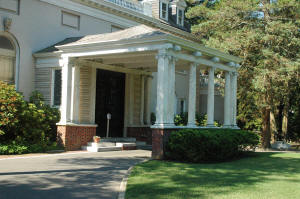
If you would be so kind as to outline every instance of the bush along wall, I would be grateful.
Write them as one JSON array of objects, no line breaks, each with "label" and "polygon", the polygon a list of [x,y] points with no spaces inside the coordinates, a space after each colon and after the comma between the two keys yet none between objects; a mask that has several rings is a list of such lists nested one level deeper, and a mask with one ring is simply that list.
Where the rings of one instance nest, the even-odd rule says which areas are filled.
[{"label": "bush along wall", "polygon": [[34,92],[31,97],[29,102],[25,101],[23,96],[15,90],[14,86],[5,83],[0,81],[0,154],[18,154],[30,152],[42,152],[46,150],[50,147],[51,149],[55,145],[56,137],[56,124],[59,120],[60,116],[59,110],[44,103],[42,94]]},{"label": "bush along wall", "polygon": [[185,129],[181,130],[172,132],[169,138],[166,148],[165,154],[167,158],[180,161],[195,162],[213,162],[224,161],[232,159],[237,157],[247,148],[252,148],[258,145],[259,141],[259,136],[252,132],[242,130],[220,129]]}]

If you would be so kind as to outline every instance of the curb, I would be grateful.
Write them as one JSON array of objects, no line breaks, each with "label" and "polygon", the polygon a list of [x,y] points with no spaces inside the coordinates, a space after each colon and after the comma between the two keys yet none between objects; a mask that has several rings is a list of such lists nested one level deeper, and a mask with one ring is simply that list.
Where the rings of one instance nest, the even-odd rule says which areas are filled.
[{"label": "curb", "polygon": [[124,178],[123,178],[121,183],[120,186],[118,195],[117,199],[125,199],[126,188],[127,186],[128,179],[131,173],[134,166],[138,164],[146,162],[150,160],[150,159],[151,158],[140,161],[136,163],[128,169],[126,173]]}]

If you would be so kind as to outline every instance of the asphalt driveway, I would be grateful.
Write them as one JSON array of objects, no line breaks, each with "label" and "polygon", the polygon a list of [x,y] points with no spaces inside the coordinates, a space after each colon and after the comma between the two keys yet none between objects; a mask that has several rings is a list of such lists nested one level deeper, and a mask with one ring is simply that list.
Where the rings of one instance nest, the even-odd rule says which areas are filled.
[{"label": "asphalt driveway", "polygon": [[113,199],[117,198],[120,184],[129,167],[142,160],[151,156],[151,152],[143,150],[135,150],[133,151],[126,151],[108,152],[92,153],[84,152],[54,155],[47,155],[19,158],[0,159],[0,199],[70,199],[72,198],[77,199],[81,198],[90,199]]}]

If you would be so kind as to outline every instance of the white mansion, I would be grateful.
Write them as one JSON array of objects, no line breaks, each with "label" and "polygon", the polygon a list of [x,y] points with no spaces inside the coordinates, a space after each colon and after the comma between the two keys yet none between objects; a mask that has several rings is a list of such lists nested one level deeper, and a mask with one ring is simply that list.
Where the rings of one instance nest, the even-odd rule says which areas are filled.
[{"label": "white mansion", "polygon": [[[198,128],[195,123],[195,114],[199,112],[207,115],[207,128],[214,128],[214,122],[216,118],[223,123],[223,128],[236,128],[236,105],[237,71],[241,59],[204,46],[197,43],[197,38],[189,32],[189,26],[185,21],[185,9],[187,5],[184,0],[145,0],[141,1],[119,0],[1,0],[0,5],[0,80],[15,84],[16,88],[28,98],[33,90],[38,90],[43,94],[47,103],[60,108],[61,112],[61,120],[58,125],[58,134],[68,150],[77,149],[91,139],[93,135],[105,135],[106,129],[107,113],[111,113],[111,123],[110,136],[115,137],[129,136],[152,140],[153,148],[153,157],[160,158],[162,154],[162,144],[164,134],[173,129],[184,128]],[[225,71],[224,101],[215,88],[215,73],[220,70]],[[174,115],[181,112],[188,112],[188,125],[183,127],[174,126]],[[153,111],[156,116],[156,123],[151,126],[151,115]],[[205,80],[200,78],[204,71],[209,71]]]}]

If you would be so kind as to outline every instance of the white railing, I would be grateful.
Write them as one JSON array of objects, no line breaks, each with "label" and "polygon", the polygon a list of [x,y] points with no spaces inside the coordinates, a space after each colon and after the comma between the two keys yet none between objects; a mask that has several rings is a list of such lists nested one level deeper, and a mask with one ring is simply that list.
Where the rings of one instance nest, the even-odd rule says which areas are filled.
[{"label": "white railing", "polygon": [[129,0],[103,0],[117,5],[131,10],[145,15],[152,16],[152,8],[151,4],[148,3],[136,2]]}]

